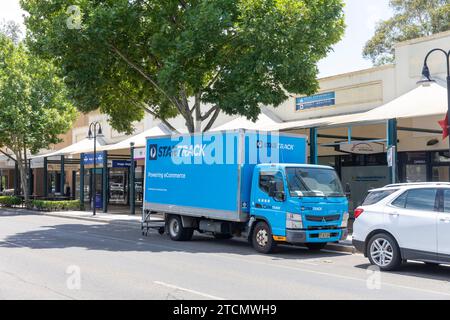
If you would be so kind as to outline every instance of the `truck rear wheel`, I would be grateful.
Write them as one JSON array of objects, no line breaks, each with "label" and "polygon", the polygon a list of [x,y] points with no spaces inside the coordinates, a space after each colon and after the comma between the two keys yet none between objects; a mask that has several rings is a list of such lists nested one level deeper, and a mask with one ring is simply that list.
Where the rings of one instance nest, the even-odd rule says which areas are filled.
[{"label": "truck rear wheel", "polygon": [[184,228],[182,224],[182,220],[180,216],[173,215],[169,217],[168,222],[168,230],[170,238],[174,241],[188,241],[192,239],[193,234],[194,230],[191,228]]},{"label": "truck rear wheel", "polygon": [[255,250],[259,252],[264,254],[268,254],[272,252],[276,246],[276,243],[273,238],[272,233],[267,223],[263,221],[259,221],[256,225],[253,231],[252,236],[252,243]]}]

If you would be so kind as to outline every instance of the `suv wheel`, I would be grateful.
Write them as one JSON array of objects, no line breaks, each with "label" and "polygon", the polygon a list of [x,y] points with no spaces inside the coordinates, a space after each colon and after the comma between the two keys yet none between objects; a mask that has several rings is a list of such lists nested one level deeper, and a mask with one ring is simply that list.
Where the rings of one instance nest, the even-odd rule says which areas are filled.
[{"label": "suv wheel", "polygon": [[389,271],[394,270],[399,267],[402,261],[400,251],[396,242],[394,238],[387,234],[381,233],[373,236],[369,241],[367,250],[368,252],[368,257],[370,262],[384,271]]}]

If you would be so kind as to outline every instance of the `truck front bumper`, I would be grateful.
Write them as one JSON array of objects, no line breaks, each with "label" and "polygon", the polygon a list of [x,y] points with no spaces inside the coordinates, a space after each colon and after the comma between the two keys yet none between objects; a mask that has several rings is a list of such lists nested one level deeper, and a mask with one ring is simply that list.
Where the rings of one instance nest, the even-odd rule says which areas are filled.
[{"label": "truck front bumper", "polygon": [[[347,239],[348,231],[345,227],[345,229],[321,230],[286,230],[286,242],[294,244],[313,243],[320,243],[335,242]],[[325,233],[330,234],[330,238],[320,238],[319,235]]]}]

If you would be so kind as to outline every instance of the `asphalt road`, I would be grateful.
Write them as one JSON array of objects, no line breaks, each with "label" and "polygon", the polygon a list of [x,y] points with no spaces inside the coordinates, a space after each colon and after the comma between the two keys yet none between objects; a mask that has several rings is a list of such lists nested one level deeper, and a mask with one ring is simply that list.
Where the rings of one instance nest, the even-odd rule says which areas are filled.
[{"label": "asphalt road", "polygon": [[209,299],[262,299],[266,300],[295,299],[450,299],[450,266],[432,267],[417,263],[408,263],[401,271],[393,273],[380,273],[370,269],[367,260],[362,256],[331,252],[314,253],[301,248],[283,247],[274,255],[266,256],[257,254],[245,241],[237,240],[219,241],[203,235],[196,235],[193,241],[182,243],[173,242],[155,232],[148,237],[142,237],[140,231],[134,227],[36,215],[26,215],[0,211],[0,299]]}]

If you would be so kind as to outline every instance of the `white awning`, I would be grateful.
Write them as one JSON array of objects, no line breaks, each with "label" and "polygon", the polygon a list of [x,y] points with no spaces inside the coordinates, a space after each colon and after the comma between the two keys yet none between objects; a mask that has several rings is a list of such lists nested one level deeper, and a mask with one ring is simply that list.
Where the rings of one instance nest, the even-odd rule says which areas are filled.
[{"label": "white awning", "polygon": [[325,127],[330,125],[333,123],[347,119],[349,117],[358,117],[364,113],[358,113],[351,115],[344,115],[328,117],[311,119],[302,120],[286,122],[281,123],[273,125],[267,128],[270,131],[280,131],[295,130],[312,128],[317,127],[317,128],[321,127]]},{"label": "white awning", "polygon": [[266,130],[268,131],[273,129],[269,129],[278,124],[282,121],[273,116],[267,111],[263,109],[256,122],[251,121],[245,117],[239,117],[233,120],[211,130],[212,132],[219,131],[228,131],[240,129],[255,130]]},{"label": "white awning", "polygon": [[165,125],[161,124],[150,129],[119,142],[118,143],[105,146],[99,148],[99,151],[108,151],[117,150],[130,149],[130,143],[134,143],[136,148],[141,148],[146,146],[146,137],[152,137],[170,135],[172,132]]},{"label": "white awning", "polygon": [[414,118],[439,115],[445,115],[447,111],[447,89],[439,84],[432,82],[430,86],[420,86],[397,98],[388,103],[364,113],[358,115],[348,116],[332,121],[329,125],[364,123],[375,123],[393,119]]},{"label": "white awning", "polygon": [[[49,153],[35,156],[31,157],[33,159],[43,158],[47,157],[47,158],[65,155],[77,154],[85,152],[93,152],[94,146],[94,141],[87,138],[84,139],[69,146],[65,148]],[[96,139],[96,145],[97,149],[98,149],[105,145],[104,141],[101,139]]]},{"label": "white awning", "polygon": [[431,86],[420,86],[386,104],[374,108],[366,112],[347,115],[342,115],[320,118],[286,122],[274,125],[268,128],[268,130],[277,130],[281,131],[312,128],[337,127],[347,125],[379,123],[392,119],[412,118],[439,115],[444,115],[447,111],[447,92],[446,88],[436,83],[431,83]]}]

